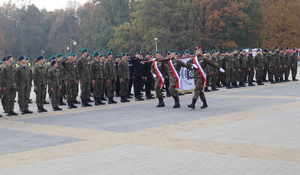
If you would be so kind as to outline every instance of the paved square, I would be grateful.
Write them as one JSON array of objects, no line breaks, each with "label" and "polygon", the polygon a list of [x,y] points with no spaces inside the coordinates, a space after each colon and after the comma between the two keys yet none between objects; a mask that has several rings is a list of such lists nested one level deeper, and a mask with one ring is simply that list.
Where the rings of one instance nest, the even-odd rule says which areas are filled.
[{"label": "paved square", "polygon": [[298,175],[300,171],[300,82],[292,82],[258,87],[250,87],[228,90],[223,89],[217,92],[207,93],[209,105],[208,110],[200,110],[200,102],[194,112],[185,106],[190,103],[191,95],[181,96],[181,109],[172,110],[173,102],[171,98],[166,100],[167,107],[162,109],[155,109],[156,100],[78,109],[9,118],[7,117],[0,119],[0,136],[3,140],[0,145],[0,175],[38,174],[51,175],[64,175],[68,174],[77,175],[113,175],[117,174],[128,175],[168,175],[197,175],[202,174],[217,175],[221,174],[230,175]]}]

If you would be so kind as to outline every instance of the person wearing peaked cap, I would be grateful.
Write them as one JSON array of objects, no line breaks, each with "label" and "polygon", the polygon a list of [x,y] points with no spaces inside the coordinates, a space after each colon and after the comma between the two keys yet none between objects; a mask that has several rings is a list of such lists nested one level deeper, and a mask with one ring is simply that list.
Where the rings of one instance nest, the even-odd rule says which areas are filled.
[{"label": "person wearing peaked cap", "polygon": [[104,95],[104,64],[102,56],[103,55],[98,52],[96,52],[92,55],[96,58],[95,59],[91,65],[91,74],[92,86],[94,91],[93,93],[95,102],[95,106],[103,105],[106,104],[102,102],[102,99]]},{"label": "person wearing peaked cap", "polygon": [[90,99],[91,89],[91,76],[89,60],[89,55],[87,51],[87,49],[81,49],[81,56],[77,63],[78,72],[80,84],[81,91],[81,95],[82,107],[87,107],[91,106],[89,103]]},{"label": "person wearing peaked cap", "polygon": [[37,56],[36,62],[33,67],[32,75],[34,84],[34,91],[36,94],[36,103],[38,108],[38,112],[41,113],[46,112],[48,111],[44,108],[45,96],[47,88],[47,65],[43,64],[45,63],[44,58],[43,56],[39,56],[38,58]]},{"label": "person wearing peaked cap", "polygon": [[144,101],[143,95],[142,92],[142,88],[144,83],[145,77],[145,73],[143,61],[144,60],[143,55],[137,53],[133,60],[133,75],[134,79],[133,80],[134,90],[135,100],[138,101]]},{"label": "person wearing peaked cap", "polygon": [[129,71],[128,58],[127,54],[123,54],[120,61],[119,62],[117,72],[119,78],[120,86],[120,91],[121,103],[131,102],[126,98],[128,98],[128,94],[129,80]]},{"label": "person wearing peaked cap", "polygon": [[14,103],[16,91],[15,71],[15,67],[13,65],[13,57],[11,56],[9,56],[4,58],[4,64],[2,68],[3,79],[1,80],[2,82],[3,95],[2,100],[3,110],[4,108],[5,113],[7,113],[7,116],[13,116],[18,115],[18,114],[14,112]]},{"label": "person wearing peaked cap", "polygon": [[290,57],[290,67],[292,75],[292,80],[294,81],[298,81],[297,77],[298,71],[298,58],[300,55],[300,50],[298,50],[298,53],[295,49],[291,54]]},{"label": "person wearing peaked cap", "polygon": [[[5,78],[3,73],[3,69],[4,65],[3,64],[3,59],[4,58],[0,59],[0,99],[4,98],[3,97],[3,93],[6,91],[4,91],[5,89],[3,87],[3,81]],[[0,118],[4,116],[0,115]]]},{"label": "person wearing peaked cap", "polygon": [[51,66],[49,70],[47,75],[48,79],[49,95],[51,100],[51,104],[54,111],[62,111],[61,107],[60,109],[59,106],[59,102],[60,98],[59,94],[61,90],[61,83],[59,77],[60,75],[58,66],[58,62],[54,60],[51,62]]},{"label": "person wearing peaked cap", "polygon": [[20,56],[18,59],[19,63],[18,61],[19,66],[16,69],[16,76],[15,74],[16,81],[16,85],[18,93],[18,101],[20,109],[23,115],[28,114],[32,114],[33,112],[28,109],[29,107],[29,101],[28,92],[31,87],[29,84],[30,84],[31,80],[31,72],[30,68],[29,68],[25,57],[24,56]]},{"label": "person wearing peaked cap", "polygon": [[205,72],[203,71],[203,67],[205,67],[208,65],[210,65],[214,67],[219,69],[219,71],[224,73],[226,71],[222,68],[216,63],[210,60],[203,57],[203,53],[201,48],[200,48],[196,50],[196,55],[194,58],[187,62],[188,67],[191,69],[193,69],[194,75],[195,86],[196,86],[194,90],[194,95],[192,101],[192,102],[188,107],[192,109],[195,109],[195,105],[199,97],[200,97],[201,100],[203,104],[202,103],[201,109],[204,109],[208,107],[208,106],[205,95],[203,91],[207,81],[207,78]]}]

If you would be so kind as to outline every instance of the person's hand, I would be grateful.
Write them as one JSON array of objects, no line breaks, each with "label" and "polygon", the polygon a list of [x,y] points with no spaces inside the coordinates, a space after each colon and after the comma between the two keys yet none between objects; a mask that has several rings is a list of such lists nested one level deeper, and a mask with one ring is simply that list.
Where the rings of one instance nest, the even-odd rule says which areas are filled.
[{"label": "person's hand", "polygon": [[225,70],[222,68],[221,68],[218,70],[222,73],[225,73]]}]

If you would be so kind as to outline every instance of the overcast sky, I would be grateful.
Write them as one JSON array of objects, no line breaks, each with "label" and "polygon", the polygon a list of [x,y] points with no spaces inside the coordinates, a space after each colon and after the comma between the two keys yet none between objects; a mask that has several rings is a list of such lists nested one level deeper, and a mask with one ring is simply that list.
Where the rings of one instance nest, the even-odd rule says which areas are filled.
[{"label": "overcast sky", "polygon": [[[29,0],[30,1],[34,4],[39,8],[45,9],[44,8],[50,11],[52,11],[56,9],[63,9],[65,8],[68,1],[71,1],[69,0]],[[89,0],[75,0],[78,2],[81,4],[82,4],[88,1]],[[4,2],[9,0],[0,0],[0,2]],[[24,0],[27,1],[28,1],[28,0]]]}]

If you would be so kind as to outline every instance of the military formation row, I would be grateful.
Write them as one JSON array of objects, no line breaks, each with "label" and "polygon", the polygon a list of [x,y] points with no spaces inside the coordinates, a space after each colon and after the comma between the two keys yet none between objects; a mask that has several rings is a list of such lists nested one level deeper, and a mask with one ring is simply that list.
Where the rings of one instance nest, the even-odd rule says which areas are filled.
[{"label": "military formation row", "polygon": [[[270,51],[260,52],[253,54],[245,51],[228,53],[203,54],[202,49],[198,48],[195,55],[187,52],[181,55],[174,52],[169,52],[165,58],[159,53],[145,55],[137,54],[131,57],[127,53],[115,58],[111,52],[104,55],[99,52],[89,55],[88,49],[81,49],[79,57],[72,53],[67,56],[59,55],[53,57],[47,61],[43,56],[37,57],[32,65],[26,57],[21,56],[16,60],[11,56],[3,58],[3,63],[0,67],[0,89],[3,108],[5,113],[9,116],[18,115],[14,111],[14,103],[18,92],[18,103],[22,114],[29,114],[33,112],[29,110],[30,96],[32,85],[36,94],[36,104],[38,108],[38,112],[47,112],[44,108],[46,101],[47,91],[51,100],[51,104],[54,111],[58,111],[62,110],[59,106],[64,105],[64,99],[70,109],[77,108],[76,104],[80,104],[77,100],[79,93],[79,86],[81,93],[80,95],[82,107],[92,106],[89,104],[94,101],[96,105],[104,105],[106,100],[111,104],[117,103],[114,99],[115,96],[121,96],[121,103],[130,102],[132,85],[134,89],[135,100],[140,101],[144,100],[142,90],[145,90],[145,95],[147,99],[153,99],[152,90],[155,90],[159,103],[158,107],[164,107],[162,90],[166,89],[167,95],[172,96],[175,101],[175,108],[180,107],[179,99],[177,90],[178,80],[177,73],[182,66],[186,67],[193,70],[196,88],[192,104],[196,102],[199,95],[203,103],[203,107],[207,107],[203,89],[208,90],[209,85],[213,91],[220,87],[225,86],[229,88],[248,85],[252,86],[255,78],[258,85],[261,85],[268,80],[272,83],[287,81],[292,72],[292,80],[296,81],[297,69],[297,52],[293,50]],[[188,63],[182,63],[181,58],[191,58]],[[194,108],[195,104],[188,106]],[[203,68],[204,72],[198,71]],[[92,96],[94,100],[90,100]]]}]

